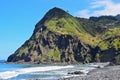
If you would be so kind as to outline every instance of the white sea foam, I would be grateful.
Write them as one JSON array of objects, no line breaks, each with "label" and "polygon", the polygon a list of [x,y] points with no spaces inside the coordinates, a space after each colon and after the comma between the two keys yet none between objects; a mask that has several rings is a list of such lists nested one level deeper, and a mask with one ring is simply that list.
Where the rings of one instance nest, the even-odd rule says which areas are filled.
[{"label": "white sea foam", "polygon": [[89,71],[90,70],[79,70],[85,74],[87,74]]},{"label": "white sea foam", "polygon": [[27,68],[19,69],[12,71],[0,72],[0,79],[9,79],[17,76],[21,74],[31,73],[34,72],[47,71],[56,70],[69,68],[73,68],[75,66],[70,65],[68,66],[51,66],[39,67],[35,67]]},{"label": "white sea foam", "polygon": [[15,71],[7,71],[5,72],[1,72],[0,75],[0,79],[8,79],[12,77],[15,77],[19,75],[20,74]]}]

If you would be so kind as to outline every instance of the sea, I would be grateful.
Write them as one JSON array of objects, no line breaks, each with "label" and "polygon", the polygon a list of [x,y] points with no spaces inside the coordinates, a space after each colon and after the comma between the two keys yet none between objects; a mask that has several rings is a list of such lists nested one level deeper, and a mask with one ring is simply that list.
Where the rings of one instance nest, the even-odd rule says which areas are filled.
[{"label": "sea", "polygon": [[[79,76],[85,76],[90,70],[95,69],[95,66],[91,65],[71,65],[55,64],[13,64],[15,63],[7,64],[3,62],[5,61],[1,61],[0,64],[0,80],[36,80],[34,79],[41,80],[52,80],[64,78]],[[80,71],[85,73],[80,75],[71,74],[67,74],[73,72],[74,72],[76,71]]]}]

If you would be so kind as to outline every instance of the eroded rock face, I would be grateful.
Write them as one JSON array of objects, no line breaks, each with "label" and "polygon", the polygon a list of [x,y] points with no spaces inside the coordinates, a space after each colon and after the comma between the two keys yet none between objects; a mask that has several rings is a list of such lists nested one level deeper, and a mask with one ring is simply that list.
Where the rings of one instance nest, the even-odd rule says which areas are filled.
[{"label": "eroded rock face", "polygon": [[[47,13],[43,18],[43,19],[39,21],[36,25],[33,33],[29,40],[26,41],[20,48],[15,51],[15,53],[9,56],[7,61],[10,62],[17,62],[24,63],[22,62],[41,63],[55,63],[60,62],[65,63],[75,63],[79,62],[80,63],[99,62],[107,62],[111,61],[111,62],[116,64],[120,64],[120,34],[118,26],[119,21],[110,16],[105,16],[98,18],[100,19],[97,18],[88,19],[76,18],[64,11],[58,8],[54,8],[47,12]],[[117,29],[113,27],[117,25]]]},{"label": "eroded rock face", "polygon": [[[66,35],[55,33],[51,31],[45,31],[43,32],[41,33],[42,32],[38,32],[36,33],[40,35],[38,35],[34,34],[32,38],[31,36],[31,39],[25,42],[23,46],[18,49],[15,53],[16,54],[11,55],[8,59],[8,62],[17,62],[15,61],[20,62],[90,62],[92,57],[91,51],[90,50],[88,46],[88,45],[85,44],[80,42],[80,40],[76,37],[74,37],[70,35]],[[44,33],[45,33],[47,34],[45,35]]]}]

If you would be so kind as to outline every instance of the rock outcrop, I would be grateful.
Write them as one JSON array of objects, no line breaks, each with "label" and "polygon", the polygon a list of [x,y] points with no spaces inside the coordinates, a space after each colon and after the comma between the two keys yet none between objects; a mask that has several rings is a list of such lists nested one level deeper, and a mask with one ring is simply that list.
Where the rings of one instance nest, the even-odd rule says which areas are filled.
[{"label": "rock outcrop", "polygon": [[[94,19],[99,19],[97,18],[92,18],[88,19],[76,18],[64,11],[60,9],[55,7],[47,12],[43,19],[38,22],[35,27],[35,29],[32,36],[31,35],[30,39],[25,42],[20,48],[15,51],[15,53],[9,56],[7,61],[10,62],[19,62],[24,63],[22,62],[41,63],[55,63],[60,62],[65,63],[79,63],[100,62],[114,61],[115,62],[118,64],[120,60],[120,37],[119,32],[118,32],[117,36],[114,32],[118,30],[119,31],[119,28],[117,24],[119,21],[115,19],[110,17],[110,19],[105,17],[105,19],[107,22],[107,24],[104,23],[99,20],[98,21],[94,21]],[[112,20],[114,23],[114,24],[108,25],[109,22],[110,24]],[[113,26],[117,26],[114,30]],[[108,27],[111,26],[112,25],[112,27]],[[110,32],[113,31],[112,33]]]}]

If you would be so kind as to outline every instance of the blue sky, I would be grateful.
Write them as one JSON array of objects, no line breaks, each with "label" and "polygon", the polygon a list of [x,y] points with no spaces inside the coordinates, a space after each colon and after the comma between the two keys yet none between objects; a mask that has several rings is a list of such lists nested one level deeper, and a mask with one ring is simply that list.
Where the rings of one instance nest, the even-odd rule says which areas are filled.
[{"label": "blue sky", "polygon": [[120,14],[120,1],[118,0],[75,0],[77,1],[73,0],[0,0],[0,59],[7,59],[8,56],[13,53],[28,39],[29,39],[33,32],[35,24],[43,17],[48,10],[54,7],[58,7],[63,9],[67,11],[69,11],[69,13],[75,16],[84,17],[84,18],[88,18],[91,16],[109,15],[115,15]]}]

